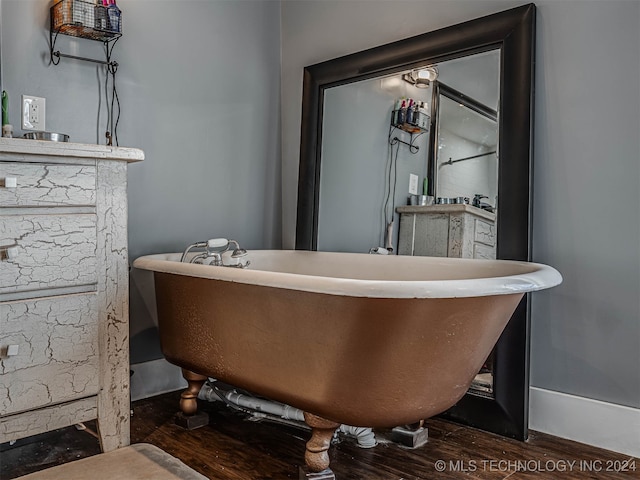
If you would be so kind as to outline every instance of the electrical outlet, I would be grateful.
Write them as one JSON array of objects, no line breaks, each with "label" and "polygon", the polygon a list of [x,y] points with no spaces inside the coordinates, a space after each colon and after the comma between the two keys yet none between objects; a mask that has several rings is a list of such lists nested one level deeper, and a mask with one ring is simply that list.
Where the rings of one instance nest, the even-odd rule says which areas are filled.
[{"label": "electrical outlet", "polygon": [[38,124],[39,122],[39,107],[37,103],[32,103],[30,104],[29,115],[29,122],[33,124]]},{"label": "electrical outlet", "polygon": [[45,98],[28,95],[22,95],[22,130],[28,130],[45,131]]}]

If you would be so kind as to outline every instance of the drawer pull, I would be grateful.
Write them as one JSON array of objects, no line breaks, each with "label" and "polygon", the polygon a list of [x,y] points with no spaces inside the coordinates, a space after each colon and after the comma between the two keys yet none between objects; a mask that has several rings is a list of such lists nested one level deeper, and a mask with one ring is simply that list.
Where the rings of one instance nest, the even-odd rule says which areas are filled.
[{"label": "drawer pull", "polygon": [[8,260],[15,259],[17,256],[18,250],[18,246],[16,245],[12,245],[14,246],[0,247],[0,260]]},{"label": "drawer pull", "polygon": [[15,344],[14,345],[10,345],[7,347],[6,356],[9,357],[13,356],[17,356],[19,351],[19,345]]},{"label": "drawer pull", "polygon": [[2,181],[2,186],[5,188],[17,188],[17,178],[15,177],[5,177]]}]

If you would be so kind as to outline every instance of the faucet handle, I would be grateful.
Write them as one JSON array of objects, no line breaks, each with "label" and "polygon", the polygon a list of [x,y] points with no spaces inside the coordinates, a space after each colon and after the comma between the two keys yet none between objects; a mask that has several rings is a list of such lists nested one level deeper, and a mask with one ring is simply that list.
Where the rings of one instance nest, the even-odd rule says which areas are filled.
[{"label": "faucet handle", "polygon": [[213,238],[215,239],[210,239],[206,242],[207,244],[207,248],[211,249],[212,248],[220,248],[225,247],[228,245],[229,241],[225,238]]}]

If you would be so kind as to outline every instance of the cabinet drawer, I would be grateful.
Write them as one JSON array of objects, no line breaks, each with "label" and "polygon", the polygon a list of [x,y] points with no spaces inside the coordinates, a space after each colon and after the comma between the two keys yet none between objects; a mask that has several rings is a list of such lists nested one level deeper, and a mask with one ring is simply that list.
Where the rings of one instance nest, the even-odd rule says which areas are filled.
[{"label": "cabinet drawer", "polygon": [[[0,206],[93,206],[96,202],[96,166],[53,164],[49,165],[0,162]],[[5,187],[7,178],[15,179],[16,186],[11,188]]]},{"label": "cabinet drawer", "polygon": [[449,214],[435,214],[433,215],[416,215],[414,238],[414,255],[419,256],[424,256],[447,257],[449,246]]},{"label": "cabinet drawer", "polygon": [[0,294],[41,289],[96,284],[96,214],[65,214],[63,215],[10,215],[0,216],[0,246],[16,245],[15,254],[8,258],[0,259]]},{"label": "cabinet drawer", "polygon": [[496,242],[496,234],[494,225],[476,218],[475,225],[474,238],[475,242],[483,243],[483,244],[491,246],[495,246]]},{"label": "cabinet drawer", "polygon": [[478,259],[489,259],[496,260],[496,251],[495,247],[487,246],[479,243],[475,243],[473,247],[474,249],[473,254],[473,258]]},{"label": "cabinet drawer", "polygon": [[[98,358],[98,333],[96,293],[43,298],[35,300],[0,303],[0,391],[0,416],[94,395],[99,391]],[[18,350],[15,355],[7,356],[7,348],[11,345]]]}]

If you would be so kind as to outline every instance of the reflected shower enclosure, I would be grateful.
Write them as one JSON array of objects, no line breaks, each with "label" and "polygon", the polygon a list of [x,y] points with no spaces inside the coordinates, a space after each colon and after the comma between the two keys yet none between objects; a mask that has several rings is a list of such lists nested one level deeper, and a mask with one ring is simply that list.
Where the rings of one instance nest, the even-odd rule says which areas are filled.
[{"label": "reflected shower enclosure", "polygon": [[483,205],[490,206],[493,213],[497,209],[498,189],[498,133],[497,112],[450,88],[443,84],[438,84],[438,93],[436,129],[436,146],[434,154],[436,165],[434,175],[436,179],[436,196],[445,198],[466,197],[481,200]]}]

